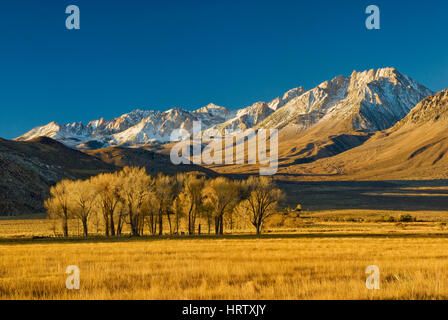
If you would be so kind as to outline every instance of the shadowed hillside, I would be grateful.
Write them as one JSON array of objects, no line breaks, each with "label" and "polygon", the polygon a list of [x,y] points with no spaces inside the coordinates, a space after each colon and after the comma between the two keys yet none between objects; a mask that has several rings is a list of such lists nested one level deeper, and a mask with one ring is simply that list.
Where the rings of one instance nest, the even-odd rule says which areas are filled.
[{"label": "shadowed hillside", "polygon": [[172,164],[169,155],[155,152],[145,148],[146,147],[138,148],[111,147],[97,150],[86,150],[85,153],[96,157],[106,163],[114,165],[118,167],[132,166],[145,167],[148,173],[154,175],[160,172],[167,174],[173,174],[183,172],[197,172],[202,173],[210,177],[214,177],[218,175],[212,170],[194,164],[186,165],[185,164],[177,165]]},{"label": "shadowed hillside", "polygon": [[76,150],[71,149],[56,141],[45,137],[41,137],[26,142],[12,141],[0,139],[0,215],[9,215],[13,214],[43,211],[43,201],[48,195],[49,187],[64,178],[74,179],[85,178],[98,173],[113,171],[115,167],[100,160]]},{"label": "shadowed hillside", "polygon": [[27,141],[15,141],[0,139],[0,215],[11,215],[44,211],[43,202],[49,195],[49,187],[63,179],[83,179],[102,172],[110,172],[118,170],[125,166],[136,166],[145,167],[148,173],[154,175],[160,172],[171,174],[179,172],[199,172],[210,177],[218,175],[211,170],[193,165],[182,165],[176,166],[172,164],[168,156],[143,149],[115,148],[109,148],[93,151],[83,152],[67,147],[63,144],[47,137],[40,137]]}]

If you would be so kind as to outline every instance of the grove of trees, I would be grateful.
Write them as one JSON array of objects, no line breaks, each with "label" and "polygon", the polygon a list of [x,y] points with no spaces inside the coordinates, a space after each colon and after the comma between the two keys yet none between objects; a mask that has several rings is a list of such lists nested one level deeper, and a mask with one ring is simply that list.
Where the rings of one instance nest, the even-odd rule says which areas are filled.
[{"label": "grove of trees", "polygon": [[277,211],[278,204],[284,196],[281,190],[276,187],[272,178],[264,176],[252,176],[245,180],[233,180],[223,177],[210,179],[190,173],[183,173],[172,176],[160,174],[155,177],[147,174],[145,168],[133,167],[125,167],[122,171],[111,173],[103,173],[86,180],[62,180],[50,189],[50,196],[44,204],[50,218],[60,220],[63,236],[69,236],[68,220],[76,219],[81,223],[84,236],[89,236],[89,227],[95,219],[98,232],[100,222],[106,236],[119,236],[123,234],[125,224],[133,237],[143,235],[145,230],[154,235],[187,233],[191,235],[200,232],[199,219],[206,222],[207,232],[222,235],[224,231],[224,217],[232,227],[235,215],[244,217],[255,229],[259,235],[267,218]]}]

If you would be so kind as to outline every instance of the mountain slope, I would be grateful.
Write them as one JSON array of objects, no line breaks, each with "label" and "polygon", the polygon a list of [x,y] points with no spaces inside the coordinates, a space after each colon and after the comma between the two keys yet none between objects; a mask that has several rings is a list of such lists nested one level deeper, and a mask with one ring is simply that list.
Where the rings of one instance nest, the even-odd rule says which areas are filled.
[{"label": "mountain slope", "polygon": [[167,174],[174,174],[182,172],[197,172],[213,178],[218,175],[213,171],[193,164],[188,165],[184,164],[179,165],[175,165],[171,163],[169,155],[162,154],[151,150],[144,147],[138,148],[112,147],[95,150],[86,150],[84,152],[99,159],[104,162],[118,167],[131,166],[145,167],[148,173],[154,175],[158,174],[160,172]]},{"label": "mountain slope", "polygon": [[79,151],[71,149],[60,143],[49,138],[42,137],[26,142],[11,141],[0,139],[0,194],[1,210],[0,215],[43,211],[43,200],[48,197],[50,186],[65,178],[71,179],[84,178],[103,172],[115,171],[115,166],[105,163],[98,159],[85,154]]},{"label": "mountain slope", "polygon": [[407,116],[390,129],[376,134],[362,145],[332,158],[321,160],[309,165],[295,168],[289,168],[289,172],[330,175],[337,174],[342,178],[351,179],[448,179],[448,89],[428,97],[416,105]]},{"label": "mountain slope", "polygon": [[326,82],[294,99],[260,123],[257,127],[279,128],[279,154],[284,166],[290,164],[311,162],[324,157],[329,157],[361,145],[375,132],[389,128],[408,114],[408,113],[419,101],[434,93],[393,68],[386,68],[361,72],[353,72],[350,78],[338,77]]},{"label": "mountain slope", "polygon": [[253,127],[259,123],[275,111],[270,108],[268,104],[264,102],[258,102],[246,108],[237,111],[235,117],[229,120],[204,130],[205,134],[212,135],[219,133],[223,135],[227,132],[232,132],[240,130],[244,131]]}]

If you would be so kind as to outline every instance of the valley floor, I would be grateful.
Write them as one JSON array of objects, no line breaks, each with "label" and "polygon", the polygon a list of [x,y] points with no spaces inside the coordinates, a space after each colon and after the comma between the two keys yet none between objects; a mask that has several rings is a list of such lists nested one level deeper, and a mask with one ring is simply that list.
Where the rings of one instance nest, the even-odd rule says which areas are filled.
[{"label": "valley floor", "polygon": [[[46,242],[22,244],[0,243],[0,299],[243,299],[448,299],[448,279],[445,272],[448,266],[448,233],[438,235],[408,235],[402,234],[370,236],[366,234],[350,235],[334,235],[316,234],[309,236],[271,236],[259,238],[229,237],[222,239],[166,239],[155,241],[144,240],[115,242],[98,242],[58,243]],[[66,290],[65,285],[66,277],[65,270],[70,264],[80,267],[80,290]],[[365,268],[370,265],[377,265],[380,270],[380,290],[367,290],[365,283],[366,279]]]},{"label": "valley floor", "polygon": [[[146,236],[138,239],[125,236],[118,238],[91,237],[53,238],[32,239],[31,233],[23,237],[5,234],[11,220],[0,220],[0,233],[4,234],[0,242],[0,299],[250,299],[448,299],[448,281],[445,271],[448,267],[448,231],[444,222],[448,219],[448,212],[418,213],[412,217],[424,222],[400,222],[400,218],[409,214],[407,212],[346,211],[307,212],[296,218],[275,216],[261,237],[248,233],[235,233],[222,236]],[[70,264],[80,267],[80,290],[66,290],[66,269]],[[375,265],[380,268],[380,290],[366,290],[366,266]],[[28,220],[15,220],[16,225],[41,224],[42,230],[46,220]],[[391,218],[397,221],[391,222],[379,222]]]}]

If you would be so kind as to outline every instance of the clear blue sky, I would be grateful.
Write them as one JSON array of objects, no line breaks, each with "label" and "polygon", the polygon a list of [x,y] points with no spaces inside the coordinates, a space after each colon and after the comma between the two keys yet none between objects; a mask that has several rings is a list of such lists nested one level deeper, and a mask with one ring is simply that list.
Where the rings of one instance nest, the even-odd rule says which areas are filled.
[{"label": "clear blue sky", "polygon": [[[14,0],[0,3],[0,137],[13,138],[37,126],[53,121],[62,122],[81,121],[85,122],[102,117],[109,119],[138,108],[165,109],[176,106],[194,109],[212,102],[231,108],[237,108],[262,100],[269,100],[294,87],[301,85],[309,89],[323,81],[339,75],[349,75],[354,70],[393,66],[435,91],[448,88],[448,0],[381,0],[245,1],[223,0],[191,1],[95,0],[26,0]],[[381,31],[368,31],[365,27],[365,8],[372,3],[381,8]],[[81,30],[74,31],[65,29],[65,7],[71,4],[79,5],[81,12]]]}]

